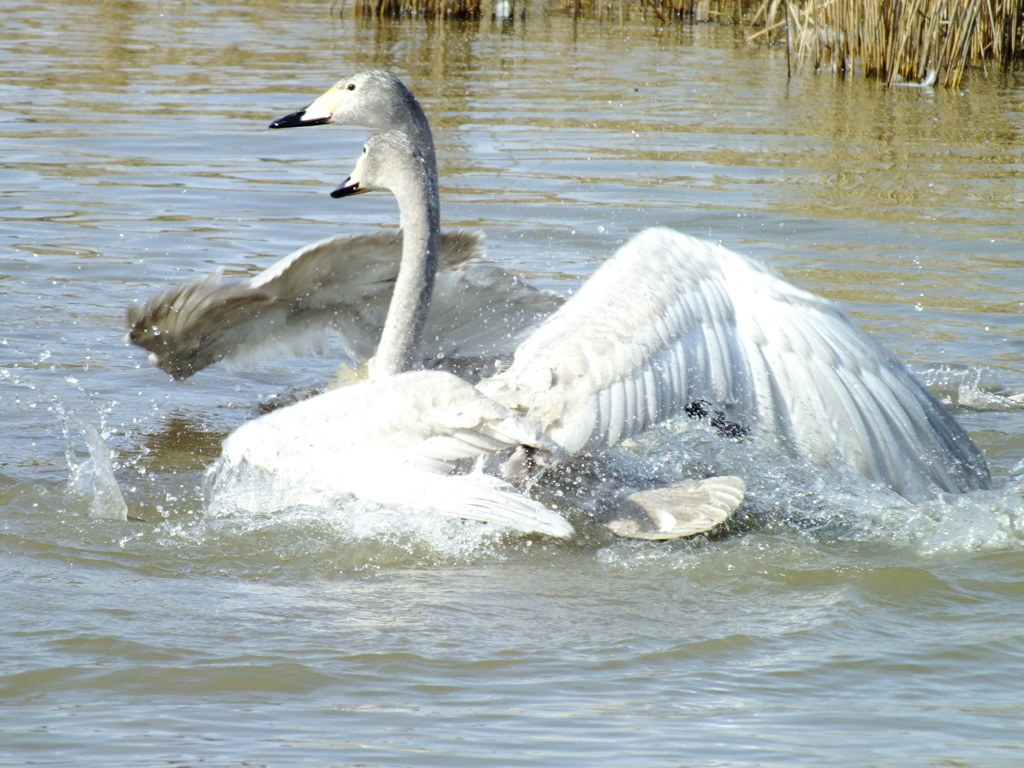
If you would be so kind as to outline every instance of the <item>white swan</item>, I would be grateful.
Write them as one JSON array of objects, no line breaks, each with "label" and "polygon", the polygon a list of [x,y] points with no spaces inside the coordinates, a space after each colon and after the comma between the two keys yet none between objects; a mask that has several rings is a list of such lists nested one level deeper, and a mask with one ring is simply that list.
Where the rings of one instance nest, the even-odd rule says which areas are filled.
[{"label": "white swan", "polygon": [[[177,379],[184,379],[222,360],[240,364],[323,349],[329,337],[338,339],[348,359],[360,365],[374,353],[387,310],[401,251],[400,235],[380,233],[329,238],[299,249],[247,281],[222,281],[220,271],[194,283],[178,285],[127,309],[128,341],[149,351],[151,362]],[[456,231],[441,233],[441,267],[432,297],[422,363],[476,379],[506,360],[534,326],[563,303],[561,296],[534,288],[496,266],[479,263],[483,248],[479,234]],[[430,179],[437,179],[434,146],[429,124],[417,100],[399,79],[389,72],[370,70],[344,78],[306,107],[270,123],[271,129],[331,123],[359,125],[406,133],[425,158]]]},{"label": "white swan", "polygon": [[912,498],[938,489],[957,492],[989,486],[985,459],[966,433],[903,366],[852,323],[835,305],[794,287],[745,258],[722,247],[661,228],[645,230],[626,244],[517,349],[510,368],[473,386],[444,372],[414,371],[437,258],[439,222],[437,197],[424,160],[404,135],[392,132],[371,137],[350,179],[334,195],[387,187],[398,197],[404,241],[400,273],[370,381],[324,394],[255,419],[228,437],[217,473],[221,488],[230,488],[240,470],[264,473],[283,487],[330,497],[348,493],[383,503],[418,503],[476,519],[501,521],[521,529],[557,534],[557,523],[538,505],[509,511],[514,492],[503,478],[517,480],[567,455],[609,447],[696,402],[725,414],[756,437],[776,441],[797,456],[827,466],[851,469]]}]

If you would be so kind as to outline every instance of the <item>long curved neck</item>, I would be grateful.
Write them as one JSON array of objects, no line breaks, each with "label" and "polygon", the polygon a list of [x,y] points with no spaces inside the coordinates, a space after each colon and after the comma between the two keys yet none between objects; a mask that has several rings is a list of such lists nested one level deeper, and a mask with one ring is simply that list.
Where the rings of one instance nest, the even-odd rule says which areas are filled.
[{"label": "long curved neck", "polygon": [[428,173],[426,163],[417,163],[416,171],[394,192],[399,204],[402,235],[402,255],[394,291],[376,355],[370,366],[370,378],[377,378],[421,367],[422,359],[420,348],[437,270],[440,236],[439,200],[435,177]]},{"label": "long curved neck", "polygon": [[427,118],[419,102],[410,90],[399,79],[389,72],[377,71],[369,73],[371,83],[375,83],[370,90],[380,97],[373,96],[354,114],[338,121],[366,125],[384,132],[398,130],[407,135],[426,160],[428,173],[433,178],[437,177],[436,157],[432,132]]},{"label": "long curved neck", "polygon": [[436,159],[433,138],[429,123],[417,99],[403,85],[403,109],[392,118],[412,140],[423,155],[426,160],[428,174],[433,178],[437,177]]}]

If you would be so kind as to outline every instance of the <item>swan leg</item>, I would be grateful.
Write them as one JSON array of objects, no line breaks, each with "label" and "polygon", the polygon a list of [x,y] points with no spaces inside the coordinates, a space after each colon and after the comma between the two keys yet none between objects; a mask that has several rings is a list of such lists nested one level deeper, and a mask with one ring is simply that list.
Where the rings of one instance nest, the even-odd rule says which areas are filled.
[{"label": "swan leg", "polygon": [[623,516],[605,524],[609,530],[621,537],[651,540],[663,540],[688,537],[707,532],[723,522],[738,508],[744,497],[745,485],[739,477],[723,476],[697,480],[687,480],[664,487],[633,493],[627,497],[621,511]]}]

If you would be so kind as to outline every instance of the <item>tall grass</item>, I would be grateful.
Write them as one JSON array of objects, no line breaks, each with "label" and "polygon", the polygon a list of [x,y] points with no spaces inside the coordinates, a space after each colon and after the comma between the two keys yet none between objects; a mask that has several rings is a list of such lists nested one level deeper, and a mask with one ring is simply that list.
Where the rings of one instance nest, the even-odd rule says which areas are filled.
[{"label": "tall grass", "polygon": [[[599,20],[623,18],[632,13],[658,18],[663,24],[681,20],[743,24],[762,29],[747,36],[749,41],[786,44],[790,64],[832,70],[846,77],[858,71],[891,84],[898,82],[937,82],[953,88],[959,84],[967,66],[1004,67],[1024,53],[1024,0],[530,0],[530,11],[594,16]],[[526,8],[527,0],[341,0],[343,12],[351,11],[363,17],[415,17],[433,19],[476,19],[499,15],[520,15]]]},{"label": "tall grass", "polygon": [[864,75],[879,78],[889,84],[900,82],[938,82],[945,86],[957,87],[967,66],[1004,67],[1024,52],[1024,0],[763,0],[751,22],[765,27],[747,39],[771,42],[784,37],[791,61],[808,64],[816,69],[830,68],[845,76],[859,69]]}]

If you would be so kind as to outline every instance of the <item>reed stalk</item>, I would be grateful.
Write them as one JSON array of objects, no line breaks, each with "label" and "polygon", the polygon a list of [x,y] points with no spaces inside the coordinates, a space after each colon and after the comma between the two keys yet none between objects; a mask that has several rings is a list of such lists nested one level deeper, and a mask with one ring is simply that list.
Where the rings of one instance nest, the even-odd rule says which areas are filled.
[{"label": "reed stalk", "polygon": [[[948,87],[958,87],[968,66],[1005,68],[1024,53],[1024,0],[531,0],[531,11],[596,17],[600,21],[623,18],[632,12],[655,18],[664,24],[682,20],[743,24],[759,30],[748,34],[747,40],[787,46],[787,66],[801,65],[849,76],[857,72],[888,83],[939,83]],[[461,20],[485,18],[497,13],[522,15],[528,0],[342,0],[342,13],[350,10],[358,16],[383,18],[406,17]]]},{"label": "reed stalk", "polygon": [[901,82],[936,83],[957,88],[968,66],[1005,68],[1024,51],[1024,0],[763,0],[753,17],[763,28],[747,38],[751,40],[781,41],[783,33],[790,57],[817,70],[830,68],[843,76],[852,74],[859,68],[863,75],[879,78],[890,85]]}]

